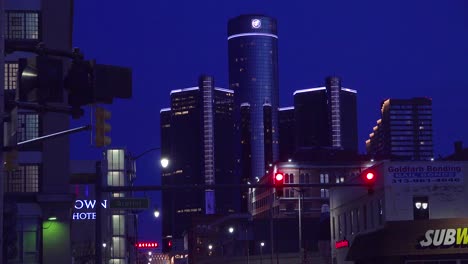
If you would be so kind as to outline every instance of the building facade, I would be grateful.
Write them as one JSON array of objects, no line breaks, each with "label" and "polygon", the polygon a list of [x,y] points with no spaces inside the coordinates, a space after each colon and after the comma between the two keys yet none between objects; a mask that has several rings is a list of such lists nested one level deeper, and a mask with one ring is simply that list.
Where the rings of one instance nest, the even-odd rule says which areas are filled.
[{"label": "building facade", "polygon": [[[468,195],[466,192],[468,163],[464,161],[422,161],[414,162],[386,160],[378,163],[365,171],[372,171],[376,176],[373,194],[369,195],[365,187],[333,188],[330,195],[332,250],[333,263],[402,263],[406,264],[433,263],[444,263],[451,264],[468,263],[468,251],[466,245],[468,244],[466,200]],[[362,183],[362,176],[349,179],[349,183]]]},{"label": "building facade", "polygon": [[278,112],[279,120],[279,161],[287,161],[293,157],[295,150],[295,137],[296,133],[295,128],[295,122],[294,107],[284,107],[279,109],[279,114]]},{"label": "building facade", "polygon": [[[223,184],[239,183],[239,179],[234,177],[234,146],[233,117],[234,95],[232,90],[215,87],[213,78],[209,76],[200,76],[199,86],[171,91],[171,108],[161,110],[161,130],[162,154],[170,158],[171,162],[170,167],[163,171],[162,184],[166,185]],[[163,230],[164,244],[173,243],[172,250],[182,252],[184,248],[183,243],[183,233],[190,225],[191,217],[202,214],[225,214],[239,211],[240,203],[240,192],[236,190],[224,190],[220,192],[214,190],[188,189],[179,191],[169,190],[162,192],[163,214]]]},{"label": "building facade", "polygon": [[11,118],[4,125],[5,137],[4,135],[5,146],[14,146],[6,156],[16,152],[15,158],[18,166],[10,167],[4,174],[3,180],[5,195],[4,208],[7,213],[4,223],[4,237],[8,237],[3,244],[4,259],[0,263],[70,263],[72,256],[70,233],[71,217],[69,213],[73,203],[73,197],[68,190],[70,177],[69,158],[69,145],[68,136],[26,145],[20,149],[14,149],[16,143],[68,129],[70,117],[66,114],[45,112],[40,113],[17,108],[7,101],[14,99],[18,91],[18,71],[21,59],[29,58],[36,55],[22,52],[11,52],[18,46],[34,47],[41,41],[48,48],[64,50],[72,50],[73,0],[44,0],[42,1],[2,1],[4,21],[2,39],[9,48],[8,54],[4,59],[1,88],[4,92],[5,111]]},{"label": "building facade", "polygon": [[373,127],[373,130],[366,142],[367,153],[379,159],[406,160],[430,160],[434,158],[433,150],[432,127],[432,100],[429,98],[413,98],[411,99],[388,99],[383,101],[381,109],[381,119],[377,120],[377,125]]},{"label": "building facade", "polygon": [[[96,258],[95,251],[96,232],[100,232],[102,241],[101,255],[103,263],[135,263],[138,257],[136,245],[138,241],[137,224],[137,214],[129,210],[118,210],[110,208],[110,201],[115,197],[131,197],[132,193],[102,193],[100,202],[97,200],[98,196],[96,192],[96,181],[101,180],[102,186],[123,187],[132,185],[135,178],[135,164],[130,154],[124,148],[113,148],[105,150],[102,161],[86,160],[73,160],[70,165],[72,174],[70,183],[71,191],[75,198],[71,212],[72,217],[71,232],[72,257],[74,263],[95,263]],[[102,174],[98,176],[96,166],[100,166]],[[100,213],[98,217],[98,208]]]},{"label": "building facade", "polygon": [[[235,90],[235,112],[238,135],[237,139],[241,144],[241,149],[236,150],[241,165],[237,173],[246,179],[251,180],[263,176],[268,165],[278,160],[278,108],[279,104],[277,24],[275,19],[262,15],[241,15],[228,21],[228,49],[229,81],[230,89]],[[248,171],[248,174],[243,173]]]},{"label": "building facade", "polygon": [[342,87],[340,78],[336,77],[328,77],[326,80],[326,86],[299,90],[294,92],[294,109],[295,127],[301,127],[301,129],[296,129],[296,135],[295,139],[296,149],[316,147],[330,147],[357,152],[358,148],[357,139],[357,105],[356,90],[354,90]]}]

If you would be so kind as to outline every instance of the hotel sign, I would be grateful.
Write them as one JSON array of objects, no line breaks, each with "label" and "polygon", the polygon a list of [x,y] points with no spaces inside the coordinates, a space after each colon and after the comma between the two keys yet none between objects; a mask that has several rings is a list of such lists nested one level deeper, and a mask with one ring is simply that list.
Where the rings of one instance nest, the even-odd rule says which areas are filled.
[{"label": "hotel sign", "polygon": [[[96,214],[95,210],[96,204],[96,200],[76,200],[74,206],[75,210],[79,210],[81,212],[74,212],[72,215],[72,219],[75,220],[95,220],[96,218]],[[103,200],[100,205],[104,208],[107,208],[107,200]]]},{"label": "hotel sign", "polygon": [[459,184],[463,182],[464,175],[463,174],[463,164],[451,163],[426,162],[428,163],[412,163],[410,164],[406,163],[392,164],[386,168],[386,173],[392,184]]}]

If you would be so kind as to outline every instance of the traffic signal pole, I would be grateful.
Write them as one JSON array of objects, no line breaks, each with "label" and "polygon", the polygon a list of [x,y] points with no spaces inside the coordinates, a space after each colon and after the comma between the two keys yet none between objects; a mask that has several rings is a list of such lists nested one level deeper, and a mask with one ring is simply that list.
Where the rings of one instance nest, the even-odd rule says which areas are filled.
[{"label": "traffic signal pole", "polygon": [[4,48],[5,42],[4,27],[5,23],[4,2],[6,1],[0,0],[0,129],[0,192],[0,262],[4,263],[3,262],[4,258],[3,249],[3,236],[3,222],[4,200],[4,175],[5,177],[4,168],[3,156],[4,136],[4,121],[5,117],[4,112],[4,82],[5,84],[4,77],[5,67],[4,63],[5,59],[4,57],[5,52]]},{"label": "traffic signal pole", "polygon": [[[218,189],[241,188],[273,188],[276,186],[273,184],[193,184],[191,185],[156,185],[134,186],[106,186],[101,188],[101,192],[137,192],[169,190],[177,190],[198,189],[202,190],[207,189]],[[370,186],[368,184],[358,183],[310,183],[308,184],[287,184],[283,187],[290,187],[303,188],[307,187],[318,188],[349,187],[363,187],[367,188]]]}]

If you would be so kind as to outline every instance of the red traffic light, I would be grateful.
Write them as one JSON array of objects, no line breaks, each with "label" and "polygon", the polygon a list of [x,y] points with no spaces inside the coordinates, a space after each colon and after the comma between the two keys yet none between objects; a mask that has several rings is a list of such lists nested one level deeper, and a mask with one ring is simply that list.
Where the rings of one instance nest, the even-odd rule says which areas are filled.
[{"label": "red traffic light", "polygon": [[373,172],[367,172],[365,178],[366,176],[366,180],[370,181],[374,180],[375,176]]},{"label": "red traffic light", "polygon": [[275,176],[275,180],[278,181],[282,181],[284,179],[284,175],[281,173],[276,173]]}]

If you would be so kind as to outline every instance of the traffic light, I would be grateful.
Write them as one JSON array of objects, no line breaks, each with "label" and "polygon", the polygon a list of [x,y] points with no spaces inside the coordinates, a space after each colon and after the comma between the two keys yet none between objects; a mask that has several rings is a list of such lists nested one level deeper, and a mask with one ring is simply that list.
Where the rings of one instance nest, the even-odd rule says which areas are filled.
[{"label": "traffic light", "polygon": [[90,104],[99,103],[110,104],[113,102],[113,98],[118,98],[127,99],[132,97],[132,73],[131,69],[123,67],[109,65],[97,64],[94,60],[90,61],[75,60],[69,70],[66,78],[65,79],[65,87],[69,94],[68,97],[68,102],[71,107],[78,108]]},{"label": "traffic light", "polygon": [[68,104],[74,108],[79,108],[82,106],[94,103],[93,87],[92,82],[93,78],[91,68],[89,61],[78,60],[74,60],[71,66],[65,79],[65,88],[68,92]]},{"label": "traffic light", "polygon": [[274,182],[276,197],[278,198],[283,196],[284,180],[284,174],[281,172],[276,172],[274,175]]},{"label": "traffic light", "polygon": [[371,170],[366,170],[362,172],[362,176],[364,184],[367,186],[368,190],[368,194],[373,194],[374,192],[374,187],[376,178],[376,174],[375,171]]},{"label": "traffic light", "polygon": [[59,59],[58,59],[43,55],[39,55],[31,58],[19,60],[18,79],[17,100],[21,102],[37,102],[41,103],[52,102],[63,102],[63,62]]},{"label": "traffic light", "polygon": [[111,131],[111,126],[107,123],[108,121],[111,117],[111,112],[104,109],[104,108],[100,107],[96,107],[95,110],[95,146],[98,147],[103,147],[111,144],[111,138],[106,134]]},{"label": "traffic light", "polygon": [[17,163],[18,157],[18,152],[16,149],[12,149],[9,151],[2,152],[4,153],[4,169],[7,171],[13,171],[17,169],[18,167],[18,161]]},{"label": "traffic light", "polygon": [[173,244],[172,240],[170,239],[164,238],[163,241],[163,246],[162,251],[163,253],[167,253],[171,252]]}]

